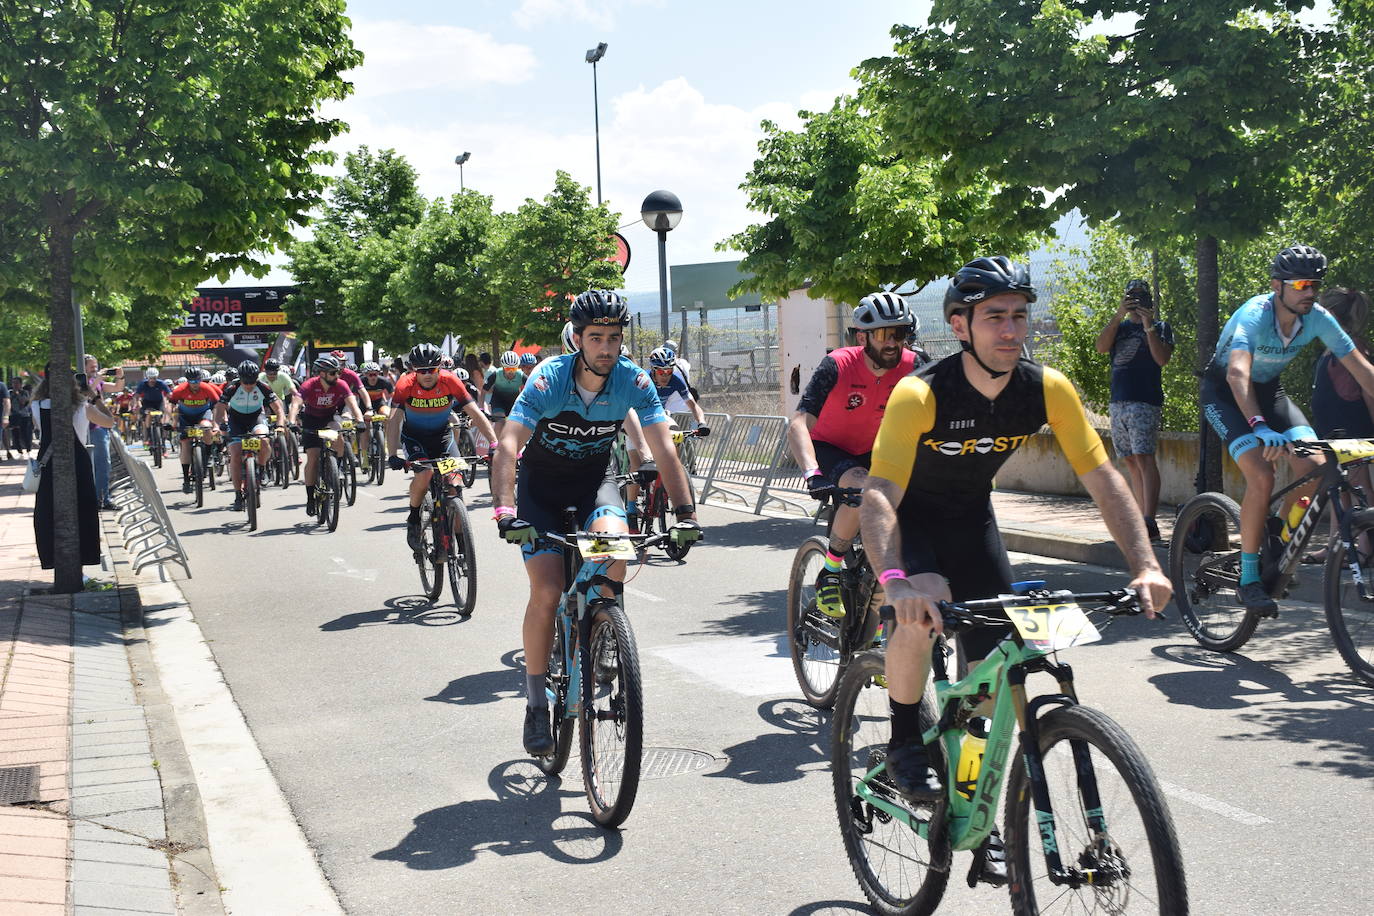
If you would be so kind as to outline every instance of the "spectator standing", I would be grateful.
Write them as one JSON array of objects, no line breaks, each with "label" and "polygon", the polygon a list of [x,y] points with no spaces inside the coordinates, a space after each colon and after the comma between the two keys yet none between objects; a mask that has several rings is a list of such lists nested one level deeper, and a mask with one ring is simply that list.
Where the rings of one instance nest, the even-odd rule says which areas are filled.
[{"label": "spectator standing", "polygon": [[[109,497],[109,429],[91,423],[88,433],[88,440],[91,452],[94,479],[98,506],[103,510],[113,510],[115,506]],[[103,404],[103,395],[105,384],[101,376],[99,363],[96,357],[86,354],[84,364],[84,368],[88,381],[88,386],[97,401]]]},{"label": "spectator standing", "polygon": [[[91,387],[67,376],[68,382],[74,386],[73,401],[75,408],[70,419],[74,429],[74,456],[78,503],[78,533],[82,566],[100,564],[100,530],[95,486],[91,459],[87,451],[88,432],[92,425],[109,430],[114,424],[114,417],[105,410]],[[51,569],[55,566],[56,540],[54,517],[53,463],[48,460],[54,437],[43,433],[38,459],[44,467],[35,501],[34,524],[37,550],[42,569]],[[50,387],[53,375],[49,372],[35,392],[39,431],[51,430],[58,419],[51,416]]]},{"label": "spectator standing", "polygon": [[0,379],[0,438],[6,451],[6,460],[12,460],[12,450],[10,427],[10,416],[12,408],[10,388]]},{"label": "spectator standing", "polygon": [[10,447],[19,451],[21,459],[27,459],[33,447],[33,422],[31,405],[32,395],[32,387],[20,378],[12,378],[9,385],[10,395],[9,424]]},{"label": "spectator standing", "polygon": [[1156,320],[1152,292],[1147,281],[1137,279],[1129,282],[1116,313],[1100,333],[1096,343],[1098,351],[1111,356],[1111,400],[1109,408],[1113,444],[1117,455],[1123,458],[1130,472],[1128,479],[1151,539],[1158,539],[1160,534],[1155,518],[1159,499],[1160,476],[1155,455],[1161,422],[1163,402],[1162,367],[1168,363],[1174,350],[1173,331],[1168,323]]}]

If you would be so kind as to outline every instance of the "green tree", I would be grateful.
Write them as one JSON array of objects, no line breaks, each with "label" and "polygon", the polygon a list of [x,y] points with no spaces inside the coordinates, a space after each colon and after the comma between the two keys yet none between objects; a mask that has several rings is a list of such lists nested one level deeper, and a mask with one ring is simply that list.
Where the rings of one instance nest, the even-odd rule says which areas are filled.
[{"label": "green tree", "polygon": [[[253,254],[288,242],[290,224],[302,222],[323,188],[314,168],[328,159],[320,147],[341,129],[339,122],[319,116],[320,103],[350,91],[341,74],[361,60],[348,38],[341,0],[201,0],[197,3],[90,0],[86,2],[0,5],[0,225],[6,239],[18,239],[24,247],[0,254],[0,295],[6,299],[43,297],[50,325],[49,361],[60,378],[72,369],[74,293],[85,303],[116,292],[177,298],[210,273],[265,270]],[[81,588],[71,425],[56,422],[51,473],[55,481],[56,589],[65,593]],[[55,416],[70,415],[74,408],[68,385],[53,385]]]},{"label": "green tree", "polygon": [[590,288],[617,288],[624,282],[620,265],[607,259],[615,253],[614,235],[618,217],[605,204],[592,205],[589,187],[578,185],[565,171],[557,171],[553,190],[540,201],[528,199],[510,216],[496,239],[489,261],[495,273],[494,288],[502,300],[510,320],[508,327],[490,327],[492,352],[499,350],[502,336],[543,344],[555,343],[566,320],[567,304],[579,293]]},{"label": "green tree", "polygon": [[802,112],[806,123],[801,131],[785,131],[765,120],[757,159],[742,185],[752,209],[770,216],[769,222],[752,225],[716,246],[745,252],[741,269],[753,275],[732,288],[732,294],[753,291],[772,301],[806,287],[810,296],[852,303],[883,286],[914,280],[921,284],[951,273],[955,267],[986,251],[1024,252],[1042,221],[1041,213],[1006,207],[992,181],[976,175],[958,186],[943,180],[949,164],[939,159],[899,155],[888,145],[876,118],[858,100],[842,96],[827,113]]},{"label": "green tree", "polygon": [[[894,146],[916,155],[949,156],[951,179],[960,185],[987,175],[1011,188],[1023,189],[1021,206],[1041,209],[1046,222],[1075,207],[1093,224],[1115,219],[1131,234],[1152,244],[1180,236],[1193,241],[1197,265],[1198,363],[1210,357],[1218,331],[1218,242],[1249,240],[1275,221],[1302,153],[1310,115],[1333,90],[1334,32],[1303,27],[1293,18],[1294,0],[1144,0],[1054,0],[1008,4],[1002,0],[940,0],[927,27],[897,26],[895,55],[867,62],[861,70]],[[1134,28],[1122,34],[1101,34],[1093,23],[1119,15],[1134,17]],[[1218,458],[1208,480],[1220,484],[1219,450]],[[1034,189],[1058,189],[1054,200]]]}]

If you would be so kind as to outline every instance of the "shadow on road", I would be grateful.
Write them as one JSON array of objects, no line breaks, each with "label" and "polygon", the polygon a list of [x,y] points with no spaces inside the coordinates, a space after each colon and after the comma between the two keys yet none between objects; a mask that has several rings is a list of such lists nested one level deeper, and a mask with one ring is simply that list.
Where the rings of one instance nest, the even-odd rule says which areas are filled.
[{"label": "shadow on road", "polygon": [[[745,520],[733,521],[724,525],[705,525],[706,538],[693,550],[710,549],[732,549],[748,547],[792,551],[812,532],[812,520],[800,517],[792,518],[756,517],[744,516]],[[824,529],[816,526],[816,533],[823,533]]]},{"label": "shadow on road", "polygon": [[522,650],[517,649],[505,653],[500,660],[506,670],[484,671],[453,680],[434,696],[423,698],[429,701],[448,703],[456,705],[479,705],[508,699],[524,697],[524,671]]},{"label": "shadow on road", "polygon": [[1255,661],[1243,655],[1215,653],[1197,646],[1184,644],[1155,647],[1154,654],[1192,669],[1157,675],[1149,680],[1173,703],[1214,710],[1241,710],[1235,717],[1253,729],[1223,736],[1229,741],[1274,741],[1315,747],[1335,756],[1324,760],[1297,760],[1298,767],[1333,771],[1341,775],[1365,778],[1374,777],[1374,695],[1347,673],[1320,674],[1299,684],[1271,663]]},{"label": "shadow on road", "polygon": [[505,762],[492,770],[488,782],[495,797],[465,801],[428,811],[414,818],[414,827],[395,847],[374,853],[373,859],[401,862],[413,870],[442,870],[474,862],[478,851],[506,855],[539,854],[566,864],[591,864],[608,860],[619,854],[624,841],[619,831],[601,829],[586,812],[564,812],[564,802],[582,803],[583,792],[563,789],[560,778],[546,776],[529,760]]},{"label": "shadow on road", "polygon": [[355,629],[365,626],[385,624],[413,624],[427,626],[446,626],[465,622],[471,618],[460,616],[454,608],[435,607],[423,594],[386,599],[382,608],[370,611],[347,614],[320,625],[320,629],[328,632]]},{"label": "shadow on road", "polygon": [[734,636],[757,637],[784,633],[786,614],[786,590],[784,582],[782,587],[729,595],[726,605],[736,612],[724,617],[702,621],[700,629],[682,633],[683,636]]},{"label": "shadow on road", "polygon": [[728,778],[751,784],[774,784],[795,781],[803,778],[809,770],[829,764],[829,715],[798,700],[774,699],[765,702],[758,707],[760,717],[778,730],[723,749],[729,763],[722,769],[704,775],[709,778]]},{"label": "shadow on road", "polygon": [[827,916],[827,914],[840,914],[857,913],[868,914],[874,911],[864,903],[838,900],[827,900],[804,905],[793,909],[787,916]]}]

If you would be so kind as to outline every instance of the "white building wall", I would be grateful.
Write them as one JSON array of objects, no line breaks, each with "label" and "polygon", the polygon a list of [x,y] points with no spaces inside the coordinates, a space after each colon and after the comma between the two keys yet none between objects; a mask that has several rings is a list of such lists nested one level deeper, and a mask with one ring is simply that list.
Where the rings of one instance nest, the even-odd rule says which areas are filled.
[{"label": "white building wall", "polygon": [[795,290],[777,302],[778,327],[781,374],[779,413],[788,417],[795,411],[798,395],[792,388],[793,372],[798,369],[799,386],[802,391],[821,360],[829,350],[847,343],[844,338],[846,322],[850,309],[826,299],[813,299],[803,290]]}]

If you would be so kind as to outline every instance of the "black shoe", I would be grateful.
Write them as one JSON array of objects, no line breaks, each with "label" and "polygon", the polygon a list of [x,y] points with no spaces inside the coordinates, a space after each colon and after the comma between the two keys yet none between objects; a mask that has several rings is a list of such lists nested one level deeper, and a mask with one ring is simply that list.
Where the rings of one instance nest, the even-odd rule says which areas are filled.
[{"label": "black shoe", "polygon": [[408,545],[412,551],[419,551],[423,548],[422,539],[422,534],[419,519],[407,520],[407,541]]},{"label": "black shoe", "polygon": [[307,487],[306,494],[306,511],[308,516],[313,517],[316,513],[316,494],[313,487]]},{"label": "black shoe", "polygon": [[1258,616],[1273,618],[1278,616],[1278,606],[1275,600],[1267,594],[1262,584],[1258,582],[1251,582],[1240,586],[1237,591],[1237,596],[1246,609],[1255,612]]},{"label": "black shoe", "polygon": [[554,743],[551,731],[549,708],[545,707],[527,707],[525,716],[523,732],[523,743],[525,751],[533,757],[546,757],[551,755],[554,749]]},{"label": "black shoe", "polygon": [[183,479],[182,488],[182,492],[189,495],[192,491],[192,482],[189,477]]},{"label": "black shoe", "polygon": [[118,508],[114,502],[106,498],[99,508],[103,511],[116,511]]},{"label": "black shoe", "polygon": [[1154,518],[1145,518],[1145,525],[1149,539],[1152,541],[1158,541],[1162,539],[1158,524]]},{"label": "black shoe", "polygon": [[244,510],[245,504],[244,495],[240,492],[235,494],[235,496],[230,508],[232,512],[239,512]]},{"label": "black shoe", "polygon": [[999,887],[1005,886],[1008,880],[1004,845],[999,833],[994,829],[975,852],[973,862],[967,877],[969,886],[973,887],[980,882]]},{"label": "black shoe", "polygon": [[937,776],[930,766],[928,752],[924,744],[918,738],[895,747],[889,745],[886,771],[889,781],[903,795],[912,800],[930,801],[937,799],[943,793],[943,788]]}]

